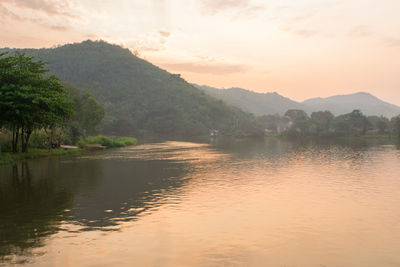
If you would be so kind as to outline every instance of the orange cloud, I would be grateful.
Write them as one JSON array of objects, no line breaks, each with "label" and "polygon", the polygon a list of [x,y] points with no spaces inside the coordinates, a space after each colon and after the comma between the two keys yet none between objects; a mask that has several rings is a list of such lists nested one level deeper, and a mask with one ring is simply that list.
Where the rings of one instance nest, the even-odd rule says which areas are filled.
[{"label": "orange cloud", "polygon": [[199,0],[202,12],[205,14],[211,15],[215,15],[221,11],[229,9],[245,8],[249,6],[249,0]]},{"label": "orange cloud", "polygon": [[226,74],[240,73],[248,71],[249,67],[245,65],[240,64],[218,63],[210,63],[210,64],[191,62],[184,63],[165,63],[160,65],[170,71],[177,72],[187,72],[205,74],[223,75]]},{"label": "orange cloud", "polygon": [[170,36],[172,34],[170,32],[164,31],[159,31],[159,32],[161,36],[166,38]]},{"label": "orange cloud", "polygon": [[58,16],[65,16],[75,18],[78,16],[72,14],[71,9],[69,3],[65,0],[61,1],[51,0],[2,0],[4,4],[5,3],[8,3],[13,5],[19,8],[32,9],[30,10],[40,11],[47,14],[48,15],[53,16],[57,15]]}]

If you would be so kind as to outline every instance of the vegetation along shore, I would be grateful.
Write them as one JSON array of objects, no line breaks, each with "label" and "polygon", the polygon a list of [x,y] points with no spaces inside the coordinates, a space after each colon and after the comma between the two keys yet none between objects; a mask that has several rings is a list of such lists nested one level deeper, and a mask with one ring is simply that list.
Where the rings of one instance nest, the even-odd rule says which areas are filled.
[{"label": "vegetation along shore", "polygon": [[90,93],[69,84],[63,83],[54,75],[48,76],[43,62],[39,61],[20,53],[0,53],[0,164],[13,162],[18,160],[49,156],[57,156],[80,152],[98,146],[105,148],[133,145],[137,142],[135,138],[121,137],[92,136],[98,133],[100,124],[104,117],[104,107],[98,103]]}]

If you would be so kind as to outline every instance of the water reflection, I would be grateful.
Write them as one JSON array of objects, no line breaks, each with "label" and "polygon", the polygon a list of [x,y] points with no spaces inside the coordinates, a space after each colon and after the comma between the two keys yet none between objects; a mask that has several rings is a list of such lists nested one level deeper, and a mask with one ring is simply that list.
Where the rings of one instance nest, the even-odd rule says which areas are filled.
[{"label": "water reflection", "polygon": [[[15,164],[7,168],[1,168],[0,201],[0,259],[3,261],[12,260],[7,255],[28,255],[33,247],[41,246],[44,238],[58,231],[65,209],[72,205],[73,192],[65,191],[64,186],[55,176],[41,176],[32,175],[32,167],[26,162]],[[25,261],[25,258],[20,258],[19,261]]]},{"label": "water reflection", "polygon": [[[86,266],[92,264],[101,254],[104,265],[125,265],[133,259],[138,266],[173,265],[246,265],[262,266],[268,265],[310,266],[320,264],[339,266],[357,266],[356,261],[336,260],[345,258],[353,252],[363,258],[361,266],[382,265],[383,259],[399,263],[398,252],[400,231],[400,212],[394,208],[400,205],[399,188],[400,152],[393,144],[362,142],[350,143],[322,142],[315,140],[296,142],[281,139],[251,140],[216,139],[212,145],[183,142],[164,142],[114,150],[78,157],[29,161],[18,165],[0,167],[0,264],[21,263],[40,266],[57,265]],[[377,251],[373,244],[385,241],[384,249]],[[378,259],[372,265],[367,262],[373,258]]]},{"label": "water reflection", "polygon": [[70,233],[78,233],[82,231],[117,231],[121,222],[133,221],[144,215],[149,214],[159,206],[166,202],[170,204],[179,201],[179,189],[189,178],[184,175],[190,171],[193,162],[198,160],[205,161],[214,159],[216,155],[202,151],[203,145],[199,144],[170,142],[116,150],[100,154],[92,154],[79,158],[49,159],[37,160],[0,168],[0,257],[3,262],[22,263],[33,257],[31,252],[33,248],[42,246],[45,239],[58,231],[64,231]]}]

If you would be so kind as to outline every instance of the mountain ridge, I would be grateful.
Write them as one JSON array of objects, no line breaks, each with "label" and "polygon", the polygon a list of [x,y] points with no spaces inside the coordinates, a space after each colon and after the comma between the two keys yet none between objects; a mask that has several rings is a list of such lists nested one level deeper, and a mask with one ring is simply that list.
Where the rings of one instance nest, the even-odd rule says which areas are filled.
[{"label": "mountain ridge", "polygon": [[166,138],[171,139],[208,135],[211,129],[217,129],[222,133],[262,134],[263,130],[256,122],[253,116],[209,96],[188,83],[178,75],[170,73],[141,58],[134,55],[128,49],[101,41],[87,41],[65,45],[54,48],[32,49],[0,49],[12,53],[21,52],[38,60],[48,62],[47,68],[62,81],[87,90],[105,107],[106,114],[102,127],[102,133],[110,135],[145,136]]},{"label": "mountain ridge", "polygon": [[382,100],[370,93],[361,91],[354,93],[330,96],[331,97],[318,97],[307,99],[301,102],[296,101],[281,95],[276,92],[261,93],[241,88],[236,88],[220,89],[208,86],[195,84],[195,86],[210,95],[224,101],[229,104],[243,109],[256,115],[269,115],[278,114],[283,115],[289,109],[300,109],[310,113],[317,111],[329,110],[336,115],[341,115],[357,109],[361,110],[365,115],[372,116],[372,115],[390,117],[398,116],[400,113],[400,107]]},{"label": "mountain ridge", "polygon": [[322,98],[311,98],[306,100],[301,103],[309,107],[310,109],[315,110],[320,109],[318,110],[324,109],[332,111],[335,115],[339,115],[350,112],[355,109],[359,109],[366,115],[372,115],[390,117],[398,116],[400,113],[400,107],[382,100],[375,96],[370,93],[361,91],[355,93],[338,95]]},{"label": "mountain ridge", "polygon": [[222,100],[231,105],[236,106],[248,112],[258,115],[271,114],[282,113],[282,110],[285,109],[283,113],[290,109],[303,109],[304,107],[302,104],[285,97],[275,92],[267,93],[259,93],[248,90],[241,88],[236,87],[225,89],[219,89],[208,86],[195,84],[196,87],[213,97]]}]

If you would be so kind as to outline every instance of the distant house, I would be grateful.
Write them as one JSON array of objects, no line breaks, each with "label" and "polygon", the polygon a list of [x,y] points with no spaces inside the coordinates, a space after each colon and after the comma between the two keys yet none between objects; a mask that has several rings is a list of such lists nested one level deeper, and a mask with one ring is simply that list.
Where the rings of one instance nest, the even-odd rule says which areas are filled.
[{"label": "distant house", "polygon": [[210,136],[213,137],[217,136],[219,132],[219,131],[215,129],[211,129],[210,132]]}]

